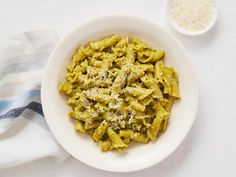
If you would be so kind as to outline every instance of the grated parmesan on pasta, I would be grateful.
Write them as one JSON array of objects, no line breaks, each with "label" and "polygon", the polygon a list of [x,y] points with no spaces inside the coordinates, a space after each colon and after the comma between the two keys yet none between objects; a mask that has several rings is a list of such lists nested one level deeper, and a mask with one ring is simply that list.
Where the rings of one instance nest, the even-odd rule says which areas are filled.
[{"label": "grated parmesan on pasta", "polygon": [[170,5],[170,15],[173,20],[177,23],[177,25],[187,30],[192,31],[199,31],[207,27],[211,20],[213,15],[213,0],[171,0]]},{"label": "grated parmesan on pasta", "polygon": [[131,39],[127,37],[120,38],[117,34],[97,41],[90,42],[87,46],[78,48],[72,57],[72,62],[67,68],[67,73],[64,80],[59,84],[59,90],[68,97],[67,103],[71,108],[69,115],[75,122],[75,130],[84,133],[90,134],[92,138],[99,146],[102,151],[121,150],[128,148],[128,144],[132,141],[136,141],[142,143],[146,143],[157,139],[160,132],[165,132],[170,114],[171,108],[175,100],[180,99],[178,84],[178,76],[174,68],[164,64],[165,51],[158,49],[154,49],[137,38]]}]

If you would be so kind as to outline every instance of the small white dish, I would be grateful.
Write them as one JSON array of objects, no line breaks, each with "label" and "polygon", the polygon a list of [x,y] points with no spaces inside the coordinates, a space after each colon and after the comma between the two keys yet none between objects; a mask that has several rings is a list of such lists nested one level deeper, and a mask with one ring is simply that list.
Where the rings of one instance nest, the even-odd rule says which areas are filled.
[{"label": "small white dish", "polygon": [[[41,96],[44,114],[51,131],[61,146],[75,158],[93,167],[104,170],[116,172],[127,172],[140,170],[151,166],[161,161],[171,154],[180,144],[184,139],[189,131],[194,121],[196,115],[198,103],[198,87],[197,80],[192,63],[187,52],[174,36],[162,28],[158,25],[143,19],[137,17],[123,16],[108,16],[92,20],[77,27],[72,31],[65,35],[57,45],[51,55],[48,61],[42,83],[41,89]],[[58,92],[58,85],[64,78],[66,71],[66,67],[71,60],[71,56],[80,45],[85,45],[90,41],[112,34],[117,34],[121,36],[137,37],[155,48],[161,48],[166,51],[165,62],[175,68],[179,76],[181,100],[174,104],[168,124],[167,130],[159,137],[157,141],[146,144],[140,144],[136,143],[128,149],[126,153],[112,152],[102,153],[97,144],[87,135],[76,132],[73,125],[68,116],[69,107],[65,104],[65,98]]]},{"label": "small white dish", "polygon": [[175,20],[171,18],[170,7],[171,1],[173,0],[168,0],[167,7],[167,18],[170,25],[174,29],[178,32],[183,34],[191,36],[195,36],[204,34],[210,30],[214,25],[215,24],[218,17],[218,14],[216,4],[214,0],[213,2],[213,11],[212,18],[210,22],[204,29],[197,31],[191,31],[183,28],[179,26]]}]

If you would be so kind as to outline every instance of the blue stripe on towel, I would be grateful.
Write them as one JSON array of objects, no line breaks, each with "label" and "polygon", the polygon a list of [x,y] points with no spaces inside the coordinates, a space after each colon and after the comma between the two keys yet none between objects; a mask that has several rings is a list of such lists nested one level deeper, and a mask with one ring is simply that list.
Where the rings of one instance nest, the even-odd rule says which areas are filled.
[{"label": "blue stripe on towel", "polygon": [[15,118],[17,117],[24,112],[25,109],[30,109],[34,111],[43,116],[44,116],[41,104],[37,102],[32,102],[30,103],[26,106],[18,108],[16,108],[12,109],[5,114],[0,116],[0,119],[9,118]]},{"label": "blue stripe on towel", "polygon": [[7,101],[3,100],[5,101],[0,101],[0,110],[6,109],[8,107],[13,103],[11,101]]},{"label": "blue stripe on towel", "polygon": [[28,99],[29,99],[33,97],[40,96],[40,90],[27,90],[29,91],[25,91],[22,96],[27,98]]},{"label": "blue stripe on towel", "polygon": [[1,111],[10,107],[13,103],[17,102],[17,100],[22,99],[20,100],[25,100],[26,104],[27,102],[27,101],[34,97],[40,96],[40,90],[28,90],[26,91],[25,91],[19,95],[14,98],[16,99],[10,100],[4,100],[0,101],[0,111]]}]

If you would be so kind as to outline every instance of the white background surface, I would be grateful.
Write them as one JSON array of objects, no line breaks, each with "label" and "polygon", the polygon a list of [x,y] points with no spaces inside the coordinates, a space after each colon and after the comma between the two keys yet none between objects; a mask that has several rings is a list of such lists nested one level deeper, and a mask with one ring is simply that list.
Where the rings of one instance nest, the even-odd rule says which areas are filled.
[{"label": "white background surface", "polygon": [[141,177],[145,176],[152,177],[186,177],[190,176],[199,177],[206,177],[210,176],[219,177],[225,176],[232,177],[236,176],[236,107],[236,30],[236,0],[231,0],[217,1],[219,16],[217,23],[212,30],[203,36],[195,37],[189,37],[181,35],[173,31],[168,25],[166,21],[166,0],[74,0],[68,1],[64,0],[40,0],[36,1],[30,0],[19,1],[15,0],[0,0],[0,40],[10,35],[24,31],[42,29],[54,29],[61,36],[78,24],[97,16],[113,14],[127,14],[139,16],[146,18],[160,24],[165,28],[173,32],[188,50],[191,56],[198,75],[200,87],[200,100],[198,114],[194,125],[191,131],[183,143],[174,153],[161,163],[145,170],[132,173],[124,174],[106,172],[94,169],[71,158],[61,163],[56,163],[50,158],[43,159],[32,163],[0,171],[0,177],[40,177],[44,176],[65,177],[96,177],[116,177],[120,176],[125,177]]}]

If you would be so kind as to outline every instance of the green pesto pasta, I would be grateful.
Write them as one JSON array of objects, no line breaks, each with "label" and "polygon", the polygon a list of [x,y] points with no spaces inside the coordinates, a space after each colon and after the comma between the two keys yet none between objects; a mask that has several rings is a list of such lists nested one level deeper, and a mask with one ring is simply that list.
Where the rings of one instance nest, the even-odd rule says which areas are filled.
[{"label": "green pesto pasta", "polygon": [[81,133],[88,133],[97,144],[102,151],[122,150],[127,149],[130,142],[148,143],[150,141],[156,140],[160,133],[166,130],[169,117],[172,106],[176,100],[180,98],[178,76],[174,68],[164,64],[165,51],[160,49],[156,50],[138,39],[131,39],[127,37],[122,38],[117,35],[90,42],[90,43],[77,49],[72,57],[72,61],[67,68],[67,72],[64,80],[59,85],[59,91],[67,97],[67,104],[71,108],[69,115],[75,123],[75,130]]}]

